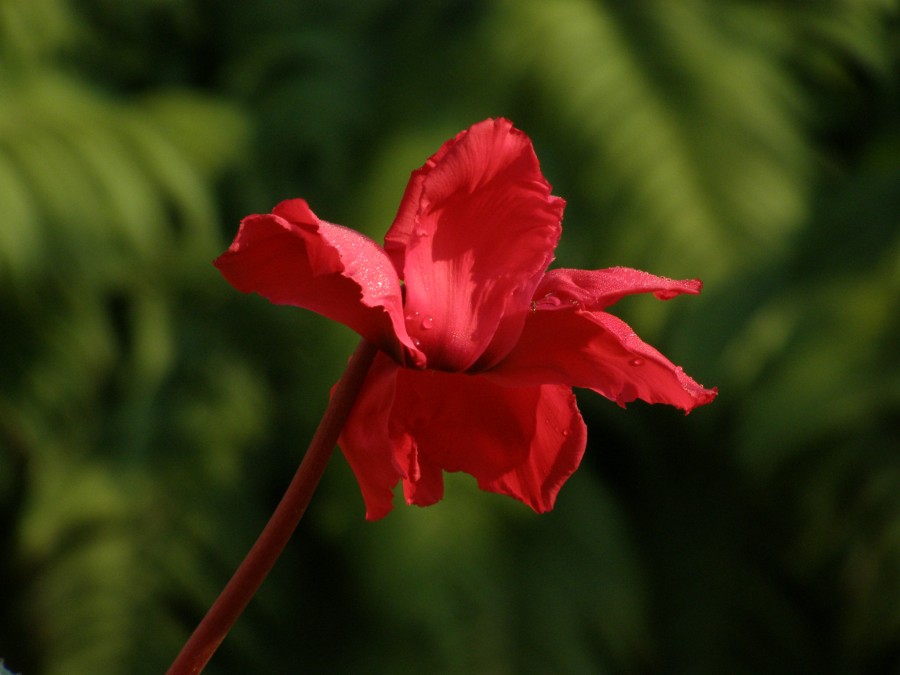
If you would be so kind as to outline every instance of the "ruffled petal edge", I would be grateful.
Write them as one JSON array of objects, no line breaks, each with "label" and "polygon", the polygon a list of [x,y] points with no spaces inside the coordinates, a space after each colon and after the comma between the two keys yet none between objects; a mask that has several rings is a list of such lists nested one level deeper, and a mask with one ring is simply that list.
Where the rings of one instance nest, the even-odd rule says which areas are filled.
[{"label": "ruffled petal edge", "polygon": [[281,202],[271,213],[244,217],[232,245],[213,262],[226,279],[242,293],[256,292],[275,304],[285,304],[306,308],[348,326],[402,363],[423,366],[425,357],[407,334],[403,312],[403,300],[399,280],[387,255],[374,241],[351,229],[320,220],[302,198]]}]

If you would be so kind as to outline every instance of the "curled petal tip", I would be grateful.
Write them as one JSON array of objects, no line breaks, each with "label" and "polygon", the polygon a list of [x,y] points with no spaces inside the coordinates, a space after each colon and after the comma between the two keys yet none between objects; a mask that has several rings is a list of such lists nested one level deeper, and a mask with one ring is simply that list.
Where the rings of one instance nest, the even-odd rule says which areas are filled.
[{"label": "curled petal tip", "polygon": [[701,293],[703,285],[701,280],[697,279],[689,280],[670,280],[671,286],[667,288],[656,290],[653,293],[656,298],[660,300],[669,300],[682,294],[696,295]]}]

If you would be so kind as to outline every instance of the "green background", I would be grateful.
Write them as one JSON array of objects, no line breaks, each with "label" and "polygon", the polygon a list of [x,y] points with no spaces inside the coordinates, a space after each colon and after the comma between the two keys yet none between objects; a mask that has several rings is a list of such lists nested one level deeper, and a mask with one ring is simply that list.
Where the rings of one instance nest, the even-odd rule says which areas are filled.
[{"label": "green background", "polygon": [[555,512],[538,517],[514,500],[479,492],[469,477],[450,475],[445,501],[427,509],[400,506],[383,521],[367,524],[352,473],[337,453],[291,545],[208,669],[208,673],[898,673],[900,664],[900,23],[892,0],[654,0],[442,0],[424,1],[0,0],[0,657],[17,673],[58,675],[162,673],[251,544],[289,480],[357,337],[342,326],[232,290],[209,262],[227,246],[241,217],[302,195],[321,217],[381,238],[391,222],[409,174],[454,133],[485,117],[507,116],[530,135],[554,192],[569,201],[556,265],[589,268],[623,265],[706,282],[703,295],[659,303],[649,296],[626,299],[614,311],[720,397],[691,415],[635,402],[626,411],[588,391],[578,395],[590,433],[586,460],[561,493]]}]

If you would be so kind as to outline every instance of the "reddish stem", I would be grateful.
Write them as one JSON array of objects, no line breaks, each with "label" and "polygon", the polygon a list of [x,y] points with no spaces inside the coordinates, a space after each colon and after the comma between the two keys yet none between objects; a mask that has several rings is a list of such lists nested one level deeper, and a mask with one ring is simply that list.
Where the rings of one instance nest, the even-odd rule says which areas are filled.
[{"label": "reddish stem", "polygon": [[284,496],[249,553],[193,633],[169,669],[166,675],[196,675],[201,672],[268,574],[289,540],[303,515],[328,462],[336,442],[362,386],[377,351],[376,347],[363,339],[350,359],[344,374],[334,389],[328,406],[298,469]]}]

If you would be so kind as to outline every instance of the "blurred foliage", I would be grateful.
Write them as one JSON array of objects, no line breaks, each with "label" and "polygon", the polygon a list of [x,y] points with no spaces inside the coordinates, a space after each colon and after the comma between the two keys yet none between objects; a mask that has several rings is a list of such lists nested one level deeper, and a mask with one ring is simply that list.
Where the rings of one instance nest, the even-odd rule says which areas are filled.
[{"label": "blurred foliage", "polygon": [[689,417],[636,403],[626,412],[595,396],[579,397],[590,431],[588,455],[552,513],[538,518],[511,500],[479,492],[467,477],[450,477],[446,501],[428,509],[399,508],[384,521],[365,524],[357,488],[343,459],[336,455],[298,535],[209,668],[209,672],[657,673],[900,673],[900,21],[895,0],[700,0],[627,3],[608,0],[430,0],[208,2],[204,0],[0,0],[0,588],[0,655],[16,673],[161,673],[247,550],[288,482],[355,338],[340,326],[233,292],[209,264],[228,242],[240,217],[301,195],[324,217],[380,237],[390,223],[409,173],[451,135],[482,117],[507,115],[532,136],[545,172],[569,206],[557,264],[575,267],[637,266],[659,274],[704,278],[704,295],[664,305],[637,297],[621,303],[621,315],[701,381],[720,386],[720,399]]}]

